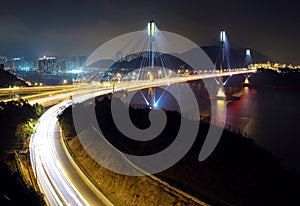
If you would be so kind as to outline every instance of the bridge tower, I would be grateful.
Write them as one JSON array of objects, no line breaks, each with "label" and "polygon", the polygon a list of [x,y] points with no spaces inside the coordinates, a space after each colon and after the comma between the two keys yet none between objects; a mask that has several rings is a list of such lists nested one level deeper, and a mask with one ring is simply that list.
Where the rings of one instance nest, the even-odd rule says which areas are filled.
[{"label": "bridge tower", "polygon": [[[225,56],[224,52],[225,48],[226,35],[224,30],[221,30],[220,35],[220,63],[219,72],[221,73],[223,72],[224,54]],[[226,97],[225,92],[224,92],[222,87],[220,84],[220,88],[219,86],[216,96],[218,98],[225,99]],[[223,82],[223,78],[221,75],[219,78],[219,82]]]},{"label": "bridge tower", "polygon": [[[156,26],[154,22],[154,21],[151,20],[148,24],[148,33],[150,46],[149,57],[149,65],[150,69],[148,73],[149,73],[149,79],[150,81],[154,81],[154,76],[155,64],[154,60],[155,56],[154,46],[156,30]],[[150,106],[151,108],[154,104],[155,106],[155,88],[149,88],[148,91],[148,97]]]},{"label": "bridge tower", "polygon": [[252,65],[252,60],[251,53],[250,49],[247,49],[246,51],[245,66],[248,67],[251,63]]},{"label": "bridge tower", "polygon": [[154,50],[154,43],[156,31],[156,26],[154,22],[154,21],[151,20],[148,24],[148,33],[150,45],[150,56],[149,60],[150,60],[149,64],[151,67],[153,71],[154,68],[154,59],[155,55]]},{"label": "bridge tower", "polygon": [[219,69],[221,73],[223,71],[223,67],[224,53],[224,47],[226,36],[225,32],[223,29],[220,33],[220,67]]}]

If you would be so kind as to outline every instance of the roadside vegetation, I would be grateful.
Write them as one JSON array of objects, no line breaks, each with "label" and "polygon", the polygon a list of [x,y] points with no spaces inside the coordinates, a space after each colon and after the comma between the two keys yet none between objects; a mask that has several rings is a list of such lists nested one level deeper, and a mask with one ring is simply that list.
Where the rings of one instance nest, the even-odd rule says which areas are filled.
[{"label": "roadside vegetation", "polygon": [[0,155],[1,173],[0,171],[1,184],[0,188],[4,198],[0,197],[0,205],[44,205],[45,203],[37,185],[30,162],[29,145],[31,134],[34,133],[34,127],[38,119],[44,110],[43,106],[36,104],[31,106],[27,101],[20,99],[21,100],[6,102],[0,102]]}]

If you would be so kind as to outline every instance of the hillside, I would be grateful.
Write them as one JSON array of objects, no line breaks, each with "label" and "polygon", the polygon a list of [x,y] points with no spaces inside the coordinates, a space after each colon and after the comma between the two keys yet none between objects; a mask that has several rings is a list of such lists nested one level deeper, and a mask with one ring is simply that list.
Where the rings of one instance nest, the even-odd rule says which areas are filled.
[{"label": "hillside", "polygon": [[[238,68],[245,67],[245,52],[246,48],[233,49],[231,48],[230,50],[229,61],[231,68]],[[219,66],[218,60],[220,53],[220,48],[217,46],[204,46],[202,47],[201,47],[208,56],[209,56],[213,63],[217,63],[216,67],[218,68]],[[255,50],[251,50],[252,62],[253,63],[257,63],[270,61],[270,59],[261,53]],[[224,65],[227,65],[227,62],[225,61]]]},{"label": "hillside", "polygon": [[[257,146],[253,140],[232,132],[225,130],[217,147],[211,156],[203,162],[198,162],[198,156],[209,127],[207,123],[201,122],[197,138],[193,146],[183,159],[170,168],[155,175],[169,184],[207,203],[214,205],[293,205],[300,200],[295,188],[300,182],[300,178],[298,173],[284,169],[281,165],[279,160],[273,156],[267,151]],[[100,101],[96,100],[96,104],[77,105],[73,108],[82,109],[83,113],[88,105],[95,107],[99,126],[105,137],[105,141],[98,141],[103,138],[92,135],[90,124],[86,120],[79,137],[88,139],[87,144],[81,145],[77,138],[68,141],[76,158],[90,175],[112,196],[117,198],[123,204],[131,205],[139,204],[146,205],[158,203],[164,205],[174,204],[178,202],[189,203],[187,198],[182,202],[182,196],[163,196],[170,193],[147,179],[140,177],[131,177],[117,174],[105,169],[90,158],[81,147],[87,148],[99,157],[106,157],[102,160],[111,164],[115,164],[118,168],[128,166],[127,162],[121,161],[119,156],[114,156],[104,146],[106,141],[115,146],[118,150],[130,154],[139,155],[148,155],[164,149],[173,141],[177,131],[179,120],[179,113],[166,110],[167,124],[162,133],[156,139],[146,142],[135,142],[125,137],[116,127],[110,114],[110,101],[107,97]],[[130,113],[133,123],[139,128],[146,128],[150,125],[147,117],[149,113],[149,109],[131,109]],[[60,118],[64,133],[68,133],[67,127],[71,131],[72,125],[66,123],[72,121],[72,108],[67,108]]]},{"label": "hillside", "polygon": [[[126,74],[140,68],[149,66],[149,52],[145,51],[143,52],[130,54],[124,57],[121,61],[105,60],[100,60],[89,66],[94,67],[103,68],[107,69],[102,78],[102,81],[107,81],[111,80],[112,76],[117,73]],[[197,68],[193,68],[181,59],[190,59],[190,57],[195,57],[195,55],[199,56],[198,63],[204,66],[203,69],[214,69],[212,68],[206,68],[204,67],[210,64],[207,62],[207,58],[202,58],[204,57],[198,54],[200,53],[199,48],[195,48],[185,52],[181,54],[169,54],[157,52],[154,53],[154,65],[158,67],[162,67],[170,69],[176,71],[183,68],[188,70],[199,69]],[[229,61],[226,56],[225,60],[224,58],[223,66],[225,69],[228,65],[231,68],[242,68],[247,66],[245,63],[245,54],[246,48],[242,48],[234,49],[231,48],[228,55]],[[204,46],[200,48],[207,54],[207,55],[215,66],[216,68],[220,67],[219,57],[220,59],[220,50],[219,46]],[[270,61],[270,59],[261,53],[255,50],[251,49],[252,63],[258,63]]]},{"label": "hillside", "polygon": [[2,69],[0,69],[0,88],[2,88],[12,86],[26,86],[26,83],[22,80],[17,77],[9,72],[6,71]]}]

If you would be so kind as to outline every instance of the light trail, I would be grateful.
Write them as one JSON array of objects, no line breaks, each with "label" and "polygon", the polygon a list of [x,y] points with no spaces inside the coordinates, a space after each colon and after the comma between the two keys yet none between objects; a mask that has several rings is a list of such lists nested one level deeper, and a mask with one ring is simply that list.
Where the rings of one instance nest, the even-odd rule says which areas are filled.
[{"label": "light trail", "polygon": [[84,182],[79,176],[75,174],[77,171],[68,164],[68,159],[64,157],[63,151],[59,150],[62,147],[57,148],[59,143],[61,145],[59,128],[57,124],[57,114],[61,112],[62,108],[71,104],[71,101],[65,101],[52,107],[42,115],[36,128],[36,132],[32,136],[30,143],[30,156],[35,176],[36,176],[38,184],[41,190],[45,194],[47,205],[104,205],[104,202],[109,202],[108,200],[104,200],[88,186],[82,183]]},{"label": "light trail", "polygon": [[[40,118],[35,131],[30,141],[30,158],[34,173],[36,177],[39,186],[43,194],[45,194],[45,198],[48,205],[114,205],[101,193],[100,193],[86,177],[84,178],[84,174],[73,166],[69,156],[64,153],[64,146],[61,140],[60,132],[58,124],[57,114],[61,113],[63,110],[73,103],[79,103],[97,96],[113,92],[111,87],[99,87],[91,85],[90,86],[72,93],[68,92],[55,96],[38,99],[31,103],[50,101],[62,99],[67,97],[72,94],[74,96],[73,100],[67,100],[53,106],[44,113]],[[120,91],[124,90],[131,91],[154,87],[201,79],[238,74],[253,73],[254,70],[242,71],[233,72],[193,75],[194,76],[181,77],[166,79],[158,79],[151,82],[147,81],[139,81],[130,83],[126,82],[120,83],[115,86],[115,91]]]}]

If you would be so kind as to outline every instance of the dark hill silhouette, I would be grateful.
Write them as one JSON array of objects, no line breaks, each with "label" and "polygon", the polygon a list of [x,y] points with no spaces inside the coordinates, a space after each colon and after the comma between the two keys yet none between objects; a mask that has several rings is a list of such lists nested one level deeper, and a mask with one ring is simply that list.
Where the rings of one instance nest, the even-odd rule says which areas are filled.
[{"label": "dark hill silhouette", "polygon": [[[230,52],[229,59],[231,67],[232,68],[238,68],[245,67],[245,48],[233,49],[231,47]],[[216,68],[219,68],[219,62],[218,58],[220,58],[220,47],[218,46],[204,46],[202,47],[201,47],[204,51],[210,58],[214,64],[217,63]],[[270,61],[270,59],[259,52],[255,50],[251,49],[252,61],[253,63],[257,63]],[[225,60],[224,65],[227,65],[227,63]]]},{"label": "dark hill silhouette", "polygon": [[89,67],[93,67],[106,69],[104,68],[110,68],[115,62],[115,61],[107,59],[103,59],[105,60],[100,60],[90,65],[87,66]]},{"label": "dark hill silhouette", "polygon": [[26,85],[25,81],[22,80],[9,72],[6,71],[2,69],[0,69],[0,88],[2,88],[12,86],[26,86]]},{"label": "dark hill silhouette", "polygon": [[[125,57],[120,61],[115,62],[105,73],[102,79],[103,81],[107,81],[111,79],[116,73],[126,74],[131,72],[137,69],[146,67],[150,66],[149,54],[151,54],[148,52],[141,52],[143,53],[138,53],[129,55]],[[182,60],[170,54],[164,54],[156,52],[155,53],[154,64],[158,67],[162,67],[177,71],[177,69],[184,68],[184,70],[193,70],[189,65]]]},{"label": "dark hill silhouette", "polygon": [[[102,81],[109,81],[117,73],[126,74],[131,72],[137,69],[150,66],[150,51],[146,51],[128,55],[124,57],[120,61],[106,60],[100,60],[92,65],[100,68],[107,69],[103,76]],[[200,56],[198,48],[196,48],[187,51],[181,54],[167,54],[155,52],[154,65],[158,67],[162,67],[170,69],[176,71],[179,69],[197,70],[199,68],[193,68],[181,59],[179,57],[195,57],[195,55],[199,56],[199,61],[204,65],[202,69],[215,69],[213,68],[203,68],[208,65],[207,59]],[[223,65],[223,69],[228,68],[227,64],[231,68],[241,68],[246,67],[245,56],[246,48],[240,48],[238,49],[230,49],[229,64],[226,57]],[[220,63],[219,59],[220,57],[220,46],[203,46],[202,49],[207,55],[215,66],[215,68],[220,68]],[[270,61],[268,57],[255,50],[251,49],[252,63],[257,63]]]},{"label": "dark hill silhouette", "polygon": [[[125,57],[123,61],[119,61],[115,63],[110,67],[119,69],[122,68],[137,69],[141,67],[141,66],[145,67],[150,66],[149,61],[150,63],[149,56],[149,52],[145,52],[141,53],[128,56]],[[164,54],[156,52],[155,51],[154,65],[160,67],[165,67],[171,69],[176,69],[185,64],[185,68],[191,70],[192,68],[187,65],[184,61],[176,57],[171,54]]]}]

